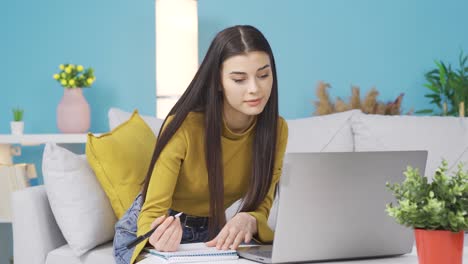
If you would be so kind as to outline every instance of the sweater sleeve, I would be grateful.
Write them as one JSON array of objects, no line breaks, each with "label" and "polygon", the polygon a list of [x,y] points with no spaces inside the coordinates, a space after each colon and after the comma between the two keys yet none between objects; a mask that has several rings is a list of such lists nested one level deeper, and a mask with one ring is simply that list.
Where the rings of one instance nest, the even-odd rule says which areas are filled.
[{"label": "sweater sleeve", "polygon": [[[188,144],[188,141],[182,125],[173,136],[161,153],[154,167],[147,191],[146,198],[143,204],[138,218],[137,227],[137,237],[146,233],[151,229],[151,224],[156,218],[166,214],[172,203],[172,199],[182,164],[185,158]],[[134,252],[130,263],[133,263],[149,240],[147,239],[144,241],[137,245]]]},{"label": "sweater sleeve", "polygon": [[279,181],[282,171],[282,165],[288,138],[288,127],[286,121],[282,118],[280,118],[279,127],[279,140],[277,146],[275,161],[274,165],[273,178],[268,192],[265,198],[258,208],[254,211],[248,213],[256,218],[257,224],[257,233],[254,237],[260,241],[266,243],[273,241],[274,234],[268,225],[268,219],[271,207],[272,207],[276,186]]}]

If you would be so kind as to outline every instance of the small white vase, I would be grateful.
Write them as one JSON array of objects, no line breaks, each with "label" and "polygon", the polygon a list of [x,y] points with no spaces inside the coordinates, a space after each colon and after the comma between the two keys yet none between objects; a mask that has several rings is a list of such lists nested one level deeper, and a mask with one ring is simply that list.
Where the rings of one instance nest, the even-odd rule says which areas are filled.
[{"label": "small white vase", "polygon": [[16,135],[22,135],[24,130],[24,122],[22,121],[12,121],[10,122],[11,134]]}]

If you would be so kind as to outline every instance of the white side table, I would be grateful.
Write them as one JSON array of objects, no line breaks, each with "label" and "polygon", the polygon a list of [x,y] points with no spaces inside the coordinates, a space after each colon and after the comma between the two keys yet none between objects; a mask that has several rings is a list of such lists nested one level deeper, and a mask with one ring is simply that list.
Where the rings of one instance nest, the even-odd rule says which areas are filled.
[{"label": "white side table", "polygon": [[81,144],[86,143],[87,138],[87,134],[26,134],[22,135],[0,134],[0,164],[12,164],[12,157],[15,156],[21,155],[21,146],[32,146],[44,144],[50,142],[60,144]]}]

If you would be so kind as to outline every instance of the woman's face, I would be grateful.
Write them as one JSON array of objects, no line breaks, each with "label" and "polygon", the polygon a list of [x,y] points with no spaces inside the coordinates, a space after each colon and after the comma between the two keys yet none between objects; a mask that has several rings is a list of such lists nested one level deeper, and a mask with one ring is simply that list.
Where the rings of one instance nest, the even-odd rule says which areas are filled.
[{"label": "woman's face", "polygon": [[262,112],[271,94],[273,79],[269,56],[264,52],[255,51],[231,57],[224,61],[222,65],[221,76],[224,98],[224,113],[229,116],[233,116],[240,118],[258,115]]}]

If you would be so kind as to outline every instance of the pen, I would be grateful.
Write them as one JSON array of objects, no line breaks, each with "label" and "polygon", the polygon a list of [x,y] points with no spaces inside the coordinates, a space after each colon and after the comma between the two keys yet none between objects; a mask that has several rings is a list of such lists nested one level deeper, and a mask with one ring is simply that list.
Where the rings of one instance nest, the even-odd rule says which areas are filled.
[{"label": "pen", "polygon": [[[156,225],[156,226],[146,233],[138,237],[132,241],[128,244],[127,244],[126,248],[129,249],[133,248],[134,247],[141,242],[147,238],[149,238],[154,231],[156,230],[159,225],[160,224]],[[179,218],[183,213],[181,212],[175,215],[174,214],[174,218]]]}]

